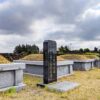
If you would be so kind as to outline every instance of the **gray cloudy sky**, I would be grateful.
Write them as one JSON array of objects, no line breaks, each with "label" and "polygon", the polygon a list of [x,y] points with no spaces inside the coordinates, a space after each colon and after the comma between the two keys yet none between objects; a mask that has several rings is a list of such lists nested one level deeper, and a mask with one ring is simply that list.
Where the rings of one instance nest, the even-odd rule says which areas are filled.
[{"label": "gray cloudy sky", "polygon": [[45,39],[52,39],[57,41],[58,45],[58,46],[63,45],[68,45],[72,43],[71,48],[75,49],[76,48],[87,47],[92,48],[95,46],[100,47],[100,0],[0,0],[0,52],[12,52],[15,46],[19,44],[32,44],[36,44],[41,48],[42,48],[42,44]]}]

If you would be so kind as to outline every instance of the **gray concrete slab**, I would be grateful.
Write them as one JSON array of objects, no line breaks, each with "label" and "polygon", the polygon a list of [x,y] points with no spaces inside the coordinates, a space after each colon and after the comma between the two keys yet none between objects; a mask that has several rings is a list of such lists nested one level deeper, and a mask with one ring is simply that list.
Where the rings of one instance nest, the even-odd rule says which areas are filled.
[{"label": "gray concrete slab", "polygon": [[[19,63],[23,63],[33,65],[40,65],[41,66],[42,65],[43,67],[43,61],[34,61],[22,60],[15,60],[12,62]],[[64,61],[57,61],[57,66],[59,66],[64,65],[62,66],[66,65],[69,65],[74,63],[74,62],[70,60],[66,60]]]},{"label": "gray concrete slab", "polygon": [[25,69],[25,64],[23,63],[11,63],[9,64],[0,64],[0,91],[4,91],[12,87],[15,87],[17,91],[18,90],[19,90],[24,86],[23,81],[23,69]]},{"label": "gray concrete slab", "polygon": [[15,70],[21,69],[25,69],[25,64],[23,63],[10,63],[8,64],[0,64],[0,73],[2,71]]},{"label": "gray concrete slab", "polygon": [[54,83],[47,85],[47,88],[51,90],[54,90],[60,92],[66,92],[70,90],[74,89],[79,86],[79,84],[74,82],[63,81],[65,82],[60,82]]},{"label": "gray concrete slab", "polygon": [[72,60],[75,62],[86,62],[84,63],[89,62],[94,62],[96,60],[94,59],[88,59],[86,60]]}]

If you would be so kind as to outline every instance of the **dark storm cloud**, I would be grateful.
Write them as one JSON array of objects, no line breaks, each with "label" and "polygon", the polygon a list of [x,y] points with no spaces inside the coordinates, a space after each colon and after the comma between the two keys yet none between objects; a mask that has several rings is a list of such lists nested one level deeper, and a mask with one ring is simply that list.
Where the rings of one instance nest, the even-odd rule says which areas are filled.
[{"label": "dark storm cloud", "polygon": [[29,27],[33,18],[32,12],[34,12],[32,10],[27,7],[24,7],[20,5],[15,5],[17,4],[13,5],[9,8],[7,10],[1,11],[0,12],[0,28],[1,30],[5,30],[6,32],[6,34],[9,34],[16,33],[14,34],[18,33],[16,34],[26,33],[24,34],[29,33],[30,33]]},{"label": "dark storm cloud", "polygon": [[[54,23],[63,25],[64,24],[68,25],[69,24],[73,24],[77,26],[75,30],[72,32],[66,32],[62,30],[52,33],[52,38],[57,38],[68,39],[72,37],[73,35],[73,39],[76,38],[78,38],[86,40],[90,39],[94,39],[98,36],[100,31],[99,28],[99,20],[100,18],[94,19],[94,18],[86,20],[83,22],[79,22],[78,24],[77,20],[84,12],[86,10],[92,5],[95,5],[97,1],[93,0],[57,0],[33,0],[33,2],[32,3],[28,5],[24,5],[21,1],[19,2],[16,1],[18,0],[12,1],[14,0],[5,0],[6,3],[7,2],[11,3],[11,7],[10,5],[7,9],[1,10],[0,11],[0,32],[1,30],[0,34],[17,34],[21,35],[26,34],[24,35],[31,33],[29,34],[33,33],[35,34],[30,28],[30,27],[32,24],[34,22],[41,19],[45,19],[45,18],[49,17],[53,19],[54,19]],[[48,33],[47,32],[47,37],[49,37]],[[3,4],[4,2],[3,3],[0,4]]]}]

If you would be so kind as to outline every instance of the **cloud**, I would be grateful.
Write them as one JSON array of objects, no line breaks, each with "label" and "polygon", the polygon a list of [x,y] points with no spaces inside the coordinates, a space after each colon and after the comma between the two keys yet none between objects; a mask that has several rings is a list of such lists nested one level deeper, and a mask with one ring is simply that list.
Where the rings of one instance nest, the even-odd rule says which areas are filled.
[{"label": "cloud", "polygon": [[99,29],[100,23],[99,24],[100,20],[100,9],[95,9],[97,6],[95,8],[91,8],[89,9],[84,13],[83,14],[81,19],[77,26],[78,26],[78,28],[82,31],[79,31],[80,35],[80,39],[81,38],[84,40],[96,40],[100,39],[100,38],[98,38],[100,35],[100,27]]},{"label": "cloud", "polygon": [[0,3],[0,11],[2,11],[3,9],[3,11],[8,9],[11,5],[10,2],[6,1],[8,2]]},{"label": "cloud", "polygon": [[[53,39],[57,41],[59,45],[59,41],[63,41],[65,42],[61,42],[65,44],[71,42],[75,43],[80,44],[80,41],[87,41],[83,43],[85,43],[89,41],[98,41],[99,44],[100,34],[100,27],[99,29],[100,23],[99,25],[100,19],[100,1],[98,0],[52,0],[0,0],[0,42],[2,38],[3,39],[1,45],[5,48],[7,44],[9,43],[11,47],[6,50],[12,51],[12,48],[18,43],[31,43],[31,44],[36,41],[40,47],[40,43],[42,45],[43,40],[46,39]],[[9,36],[9,40],[8,38]]]},{"label": "cloud", "polygon": [[66,24],[75,22],[76,18],[86,9],[88,4],[89,4],[91,0],[89,0],[87,3],[87,0],[69,0],[71,1],[63,0],[36,0],[38,1],[32,0],[13,0],[9,0],[0,4],[1,5],[0,18],[0,30],[5,30],[7,34],[27,34],[32,33],[30,29],[28,28],[30,27],[32,23],[31,22],[50,17],[54,19],[54,22],[52,23],[64,23]]}]

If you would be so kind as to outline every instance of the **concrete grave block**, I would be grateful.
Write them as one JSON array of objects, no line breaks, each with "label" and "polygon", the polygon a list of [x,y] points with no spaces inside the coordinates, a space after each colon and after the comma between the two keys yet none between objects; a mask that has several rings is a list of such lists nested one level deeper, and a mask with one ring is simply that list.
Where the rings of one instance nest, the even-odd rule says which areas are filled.
[{"label": "concrete grave block", "polygon": [[46,85],[46,86],[48,89],[60,92],[66,92],[73,89],[77,88],[79,85],[78,83],[72,82],[65,81],[61,82],[58,82]]},{"label": "concrete grave block", "polygon": [[[26,69],[24,71],[25,73],[38,76],[43,77],[43,61],[34,61],[20,60],[14,60],[15,63],[25,63],[26,67]],[[67,61],[58,61],[57,64],[57,78],[60,78],[64,76],[72,75],[73,73],[73,61],[69,61],[65,60]]]},{"label": "concrete grave block", "polygon": [[93,69],[94,65],[94,61],[96,60],[92,59],[90,60],[74,60],[74,61],[73,69],[76,70],[87,71]]},{"label": "concrete grave block", "polygon": [[0,64],[0,91],[3,91],[8,89],[12,87],[16,87],[16,89],[21,88],[25,86],[25,84],[23,84],[23,69],[25,69],[25,64],[23,63],[13,63],[9,64]]},{"label": "concrete grave block", "polygon": [[100,68],[100,60],[95,60],[94,62],[94,66],[98,68]]}]

